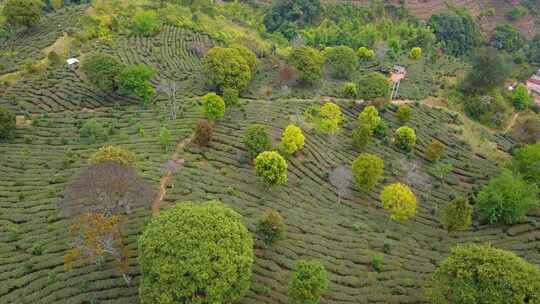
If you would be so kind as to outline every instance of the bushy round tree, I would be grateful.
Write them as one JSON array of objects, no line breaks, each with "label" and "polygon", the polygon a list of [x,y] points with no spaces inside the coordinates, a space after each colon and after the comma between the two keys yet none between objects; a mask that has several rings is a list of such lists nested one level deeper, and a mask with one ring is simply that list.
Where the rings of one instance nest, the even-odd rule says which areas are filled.
[{"label": "bushy round tree", "polygon": [[350,82],[343,84],[342,94],[343,92],[343,97],[348,98],[356,98],[356,97],[358,93],[358,89],[355,83]]},{"label": "bushy round tree", "polygon": [[98,53],[93,53],[84,58],[82,62],[81,69],[89,80],[91,82],[99,88],[106,91],[112,91],[118,89],[118,78],[124,67],[122,63],[114,56],[105,53],[97,52]]},{"label": "bushy round tree", "polygon": [[514,90],[510,95],[513,104],[515,108],[520,109],[525,109],[533,105],[533,99],[529,94],[528,90],[526,86],[522,84],[518,84]]},{"label": "bushy round tree", "polygon": [[149,10],[151,11],[140,11],[136,13],[133,18],[133,24],[135,32],[142,35],[149,36],[159,31],[160,27],[160,19],[155,11]]},{"label": "bushy round tree", "polygon": [[121,147],[117,146],[108,145],[102,147],[91,156],[89,160],[90,164],[96,164],[103,163],[108,161],[112,161],[126,166],[130,166],[134,163],[135,159],[135,154]]},{"label": "bushy round tree", "polygon": [[365,125],[371,129],[372,130],[374,130],[381,122],[381,117],[380,117],[377,109],[373,106],[367,106],[358,116],[358,125]]},{"label": "bushy round tree", "polygon": [[274,210],[268,210],[263,214],[259,220],[257,227],[257,231],[261,236],[263,240],[266,244],[270,245],[279,240],[283,238],[285,233],[285,225],[282,217],[280,213]]},{"label": "bushy round tree", "polygon": [[356,149],[361,149],[365,147],[366,145],[370,143],[374,133],[372,128],[368,127],[370,126],[366,124],[360,124],[353,130],[352,135],[353,144]]},{"label": "bushy round tree", "polygon": [[298,151],[302,149],[304,145],[305,138],[300,128],[294,125],[290,124],[285,130],[282,135],[281,144],[281,149],[286,155],[291,155]]},{"label": "bushy round tree", "polygon": [[513,159],[511,165],[512,169],[522,174],[525,179],[533,183],[540,184],[540,140],[534,144],[527,145],[521,148],[515,150]]},{"label": "bushy round tree", "polygon": [[309,84],[313,84],[318,82],[321,78],[322,74],[322,66],[324,62],[323,56],[321,55],[319,51],[310,47],[301,47],[293,50],[288,59],[289,64],[291,64],[299,73],[299,79],[304,82]]},{"label": "bushy round tree", "polygon": [[261,125],[257,124],[251,124],[246,130],[244,135],[243,142],[247,150],[250,157],[253,158],[265,151],[271,149],[271,139],[265,127]]},{"label": "bushy round tree", "polygon": [[283,184],[287,182],[287,162],[278,152],[274,151],[266,151],[259,154],[255,159],[255,167],[257,176],[261,178],[263,182],[270,186]]},{"label": "bushy round tree", "polygon": [[497,304],[518,303],[537,303],[540,299],[540,269],[535,265],[529,263],[511,252],[495,248],[489,245],[481,245],[470,244],[466,245],[458,245],[451,249],[451,253],[437,268],[434,274],[429,288],[426,293],[431,303],[446,304],[489,303]]},{"label": "bushy round tree", "polygon": [[252,73],[249,65],[238,50],[233,48],[214,47],[208,51],[203,61],[205,74],[210,83],[222,90],[226,88],[231,88],[235,89],[239,92],[243,91],[248,85],[252,77]]},{"label": "bushy round tree", "polygon": [[319,116],[317,120],[317,126],[320,131],[324,133],[331,134],[338,133],[340,129],[340,125],[343,121],[343,117],[341,109],[338,105],[332,102],[327,102],[321,106],[319,110]]},{"label": "bushy round tree", "polygon": [[3,139],[9,137],[16,126],[16,118],[14,114],[9,110],[3,107],[0,107],[0,139]]},{"label": "bushy round tree", "polygon": [[538,199],[539,189],[537,185],[533,184],[528,184],[520,175],[515,175],[508,170],[504,170],[498,177],[492,178],[488,184],[480,191],[476,199],[476,207],[482,221],[489,223],[502,223],[511,224],[519,222],[524,219],[527,212],[532,208],[536,207],[539,203]]},{"label": "bushy round tree", "polygon": [[359,78],[357,83],[358,87],[358,97],[367,100],[376,99],[374,98],[381,97],[388,98],[390,91],[390,84],[388,79],[383,75],[377,72],[372,72]]},{"label": "bushy round tree", "polygon": [[419,47],[414,47],[410,50],[409,56],[413,59],[419,59],[422,55],[422,49]]},{"label": "bushy round tree", "polygon": [[446,206],[443,211],[441,217],[441,221],[445,229],[449,231],[453,231],[464,230],[468,229],[472,223],[472,217],[473,209],[466,198],[457,198]]},{"label": "bushy round tree", "polygon": [[250,49],[242,45],[238,44],[234,44],[230,47],[238,51],[241,56],[247,63],[250,68],[251,75],[255,74],[259,65],[259,61],[255,53]]},{"label": "bushy round tree", "polygon": [[403,105],[399,106],[397,111],[396,112],[396,116],[400,124],[404,124],[410,121],[412,116],[412,110],[410,106],[406,105]]},{"label": "bushy round tree", "polygon": [[326,64],[332,76],[339,79],[349,79],[351,75],[354,71],[356,67],[358,62],[358,58],[354,50],[347,46],[338,46],[330,49],[326,57]]},{"label": "bushy round tree", "polygon": [[209,120],[216,120],[224,116],[225,110],[225,103],[223,99],[218,95],[212,92],[211,92],[202,97],[202,112],[205,118]]},{"label": "bushy round tree", "polygon": [[357,184],[362,188],[368,190],[374,187],[378,182],[384,172],[384,164],[383,160],[379,157],[375,155],[367,153],[363,153],[356,158],[352,164],[352,169],[353,175]]},{"label": "bushy round tree", "polygon": [[428,160],[433,162],[438,161],[444,156],[446,150],[446,146],[442,143],[439,141],[435,139],[433,139],[431,143],[426,147],[425,152],[425,156]]},{"label": "bushy round tree", "polygon": [[416,135],[414,129],[411,128],[406,126],[402,126],[396,130],[394,139],[397,146],[404,150],[409,151],[415,146],[416,140]]},{"label": "bushy round tree", "polygon": [[375,58],[375,52],[372,50],[365,47],[361,47],[357,50],[357,54],[360,59],[360,60],[365,61],[371,60]]},{"label": "bushy round tree", "polygon": [[121,72],[119,76],[119,83],[120,89],[124,92],[129,94],[133,94],[143,99],[144,102],[149,102],[151,97],[155,94],[155,89],[150,81],[154,77],[156,73],[155,69],[147,65],[143,64],[139,64],[135,65],[129,65],[124,68]]},{"label": "bushy round tree", "polygon": [[241,216],[233,210],[216,201],[211,201],[203,203],[182,202],[152,218],[139,239],[139,263],[142,274],[139,289],[141,303],[215,303],[232,303],[241,298],[249,289],[253,259],[253,241],[251,235],[241,221]]},{"label": "bushy round tree", "polygon": [[37,25],[43,14],[44,3],[40,0],[7,0],[3,8],[2,14],[4,15],[6,22],[14,26],[22,26],[31,27]]},{"label": "bushy round tree", "polygon": [[306,260],[299,260],[295,266],[295,270],[292,277],[289,282],[288,289],[289,304],[317,304],[324,293],[327,289],[329,284],[325,267],[321,262],[314,260],[310,261]]},{"label": "bushy round tree", "polygon": [[417,208],[417,201],[416,197],[413,193],[408,186],[400,183],[395,183],[389,185],[385,187],[381,193],[380,198],[383,208],[389,211],[391,214],[390,219],[398,221],[405,220],[415,215]]},{"label": "bushy round tree", "polygon": [[232,88],[224,88],[223,91],[223,99],[225,103],[226,107],[228,107],[237,106],[239,102],[239,93],[236,89]]}]

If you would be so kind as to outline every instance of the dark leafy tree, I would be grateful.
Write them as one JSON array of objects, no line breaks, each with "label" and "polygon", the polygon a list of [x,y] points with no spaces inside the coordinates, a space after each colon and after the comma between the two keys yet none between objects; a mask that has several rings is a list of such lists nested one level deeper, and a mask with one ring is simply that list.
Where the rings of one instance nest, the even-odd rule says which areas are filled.
[{"label": "dark leafy tree", "polygon": [[280,213],[274,210],[268,210],[263,214],[258,223],[257,228],[257,232],[262,236],[263,240],[266,244],[270,245],[279,240],[284,238],[285,230],[285,225],[282,217]]},{"label": "dark leafy tree", "polygon": [[9,137],[12,133],[16,126],[16,118],[14,114],[9,110],[3,107],[0,107],[0,139],[4,139]]},{"label": "dark leafy tree", "polygon": [[264,25],[269,32],[281,32],[286,38],[291,39],[296,35],[296,27],[311,23],[316,20],[317,20],[321,12],[321,7],[320,0],[276,0],[274,3],[270,11],[264,16]]},{"label": "dark leafy tree", "polygon": [[326,56],[326,64],[333,77],[340,79],[349,79],[351,75],[355,70],[358,62],[358,58],[354,50],[347,46],[338,46],[330,49]]},{"label": "dark leafy tree", "polygon": [[81,67],[82,70],[90,82],[91,82],[99,88],[106,91],[112,91],[118,89],[118,77],[125,66],[114,56],[104,53],[97,52],[99,53],[93,53],[89,55],[83,61]]},{"label": "dark leafy tree", "polygon": [[271,147],[271,139],[265,127],[261,125],[257,124],[253,124],[247,127],[245,132],[243,141],[246,148],[251,159],[255,157],[261,153],[270,149]]},{"label": "dark leafy tree", "polygon": [[444,304],[487,303],[499,304],[514,303],[536,303],[540,298],[540,269],[535,265],[529,263],[511,252],[495,248],[488,245],[459,245],[451,249],[451,253],[437,268],[434,274],[429,288],[426,293],[431,303]]},{"label": "dark leafy tree", "polygon": [[219,303],[227,304],[234,303],[249,290],[253,258],[253,241],[251,235],[241,221],[241,215],[216,200],[203,203],[181,202],[155,216],[145,228],[139,240],[139,263],[142,274],[139,290],[142,303],[168,303],[172,304],[195,303],[206,304]]},{"label": "dark leafy tree", "polygon": [[301,47],[293,50],[289,58],[288,57],[288,61],[299,73],[299,79],[305,83],[310,84],[314,84],[318,82],[321,78],[322,74],[322,66],[324,62],[324,59],[318,50],[310,47]]},{"label": "dark leafy tree", "polygon": [[31,27],[36,26],[43,14],[43,10],[44,6],[43,2],[39,0],[6,0],[2,13],[6,19],[6,22],[14,26],[20,26]]},{"label": "dark leafy tree", "polygon": [[156,72],[152,67],[142,64],[137,65],[130,65],[123,69],[119,76],[119,81],[120,89],[125,92],[130,94],[134,94],[139,97],[143,99],[144,102],[149,102],[151,97],[155,94],[155,89],[150,80],[155,76]]},{"label": "dark leafy tree", "polygon": [[357,83],[358,91],[358,97],[362,99],[369,100],[374,99],[380,97],[388,98],[390,91],[390,85],[389,81],[385,76],[381,74],[376,72],[372,72],[359,78]]},{"label": "dark leafy tree", "polygon": [[488,184],[480,191],[477,197],[475,206],[482,221],[490,224],[499,223],[513,224],[522,221],[529,210],[539,205],[538,197],[539,193],[539,189],[537,185],[533,184],[529,184],[519,175],[515,175],[508,170],[504,170],[499,176],[492,178]]},{"label": "dark leafy tree", "polygon": [[437,39],[445,51],[450,54],[456,56],[468,55],[479,43],[479,31],[472,17],[465,12],[454,10],[455,11],[443,12],[432,15],[427,24],[433,29]]},{"label": "dark leafy tree", "polygon": [[525,45],[526,41],[525,39],[518,30],[509,24],[503,24],[497,26],[494,33],[491,38],[490,43],[491,46],[499,50],[504,50],[509,52],[513,52],[519,50]]},{"label": "dark leafy tree", "polygon": [[528,145],[518,149],[514,153],[514,157],[511,164],[512,169],[516,172],[522,174],[524,178],[530,182],[540,184],[540,140],[534,144]]},{"label": "dark leafy tree", "polygon": [[457,198],[446,206],[442,212],[441,221],[444,227],[449,231],[465,230],[469,228],[472,222],[472,217],[473,209],[466,198]]},{"label": "dark leafy tree", "polygon": [[490,48],[484,48],[478,50],[473,58],[473,62],[471,70],[467,74],[461,85],[463,90],[469,93],[485,92],[491,89],[502,85],[509,75],[510,71],[506,58],[501,55],[496,49]]}]

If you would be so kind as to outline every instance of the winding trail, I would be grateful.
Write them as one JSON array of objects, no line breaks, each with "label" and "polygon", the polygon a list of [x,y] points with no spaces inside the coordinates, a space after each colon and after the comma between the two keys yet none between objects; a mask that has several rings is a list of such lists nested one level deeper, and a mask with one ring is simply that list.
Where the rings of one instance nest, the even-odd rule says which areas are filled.
[{"label": "winding trail", "polygon": [[505,128],[504,133],[507,133],[515,124],[519,116],[519,113],[514,113],[514,114],[511,119],[507,127]]},{"label": "winding trail", "polygon": [[192,142],[195,136],[194,131],[190,136],[177,143],[174,153],[170,156],[170,165],[166,169],[165,173],[160,179],[159,190],[158,195],[152,204],[152,215],[159,215],[161,203],[166,195],[166,189],[171,179],[173,174],[177,170],[182,167],[184,163],[184,159],[179,157],[179,152],[183,150],[185,146]]}]

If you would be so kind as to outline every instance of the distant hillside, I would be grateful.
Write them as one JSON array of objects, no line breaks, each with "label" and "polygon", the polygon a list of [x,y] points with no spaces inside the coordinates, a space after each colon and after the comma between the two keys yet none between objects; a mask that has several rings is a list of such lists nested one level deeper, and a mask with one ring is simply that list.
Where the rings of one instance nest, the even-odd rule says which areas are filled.
[{"label": "distant hillside", "polygon": [[[446,10],[451,6],[462,7],[466,8],[472,16],[477,17],[480,25],[484,31],[488,34],[492,32],[496,25],[506,21],[511,23],[519,29],[524,36],[531,38],[539,30],[539,20],[528,11],[516,20],[510,20],[508,17],[509,12],[517,6],[526,1],[519,0],[421,0],[383,0],[384,3],[397,6],[402,5],[413,15],[418,17],[426,21],[432,14]],[[373,1],[367,0],[322,0],[323,3],[351,3],[357,5],[366,5]],[[270,4],[273,0],[264,0],[262,1]]]}]

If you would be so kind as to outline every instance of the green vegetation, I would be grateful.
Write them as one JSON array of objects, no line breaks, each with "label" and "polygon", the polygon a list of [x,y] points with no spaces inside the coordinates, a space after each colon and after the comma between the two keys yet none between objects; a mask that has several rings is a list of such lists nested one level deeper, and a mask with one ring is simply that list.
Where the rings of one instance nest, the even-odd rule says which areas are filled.
[{"label": "green vegetation", "polygon": [[257,124],[253,124],[247,127],[245,132],[243,141],[246,148],[250,157],[250,158],[254,158],[261,153],[270,149],[271,147],[271,139],[267,132],[266,128],[264,126]]},{"label": "green vegetation", "polygon": [[249,83],[252,75],[250,67],[247,61],[237,49],[233,48],[214,47],[209,50],[204,59],[204,67],[205,75],[210,83],[211,84],[222,90],[229,88],[235,89],[239,92],[243,91]]},{"label": "green vegetation", "polygon": [[513,253],[486,245],[462,245],[452,248],[451,255],[444,260],[438,267],[433,276],[432,285],[427,294],[432,303],[469,303],[473,302],[496,303],[508,303],[519,302],[523,303],[531,300],[540,298],[540,270],[537,265],[530,264]]},{"label": "green vegetation", "polygon": [[518,109],[522,110],[527,108],[533,105],[533,99],[529,94],[529,92],[526,86],[522,84],[518,84],[511,94],[512,103],[516,109]]},{"label": "green vegetation", "polygon": [[280,213],[274,210],[268,210],[263,214],[259,220],[257,227],[257,231],[261,236],[266,244],[269,245],[273,244],[275,242],[284,238],[286,228],[284,223],[283,218]]},{"label": "green vegetation", "polygon": [[384,172],[384,161],[379,157],[375,155],[365,153],[358,156],[352,164],[352,169],[353,175],[357,184],[362,188],[368,190],[373,188],[377,184],[381,177]]},{"label": "green vegetation", "polygon": [[514,153],[514,157],[511,164],[512,169],[520,174],[527,180],[532,183],[540,184],[540,141],[534,144],[528,145],[518,149]]},{"label": "green vegetation", "polygon": [[214,129],[213,125],[208,121],[206,120],[199,120],[195,129],[195,133],[194,142],[200,146],[208,146],[211,140],[213,135]]},{"label": "green vegetation", "polygon": [[347,46],[336,46],[338,47],[331,48],[327,54],[325,59],[331,73],[333,77],[340,79],[349,79],[355,70],[358,61],[358,57],[353,49]]},{"label": "green vegetation", "polygon": [[324,293],[327,289],[329,284],[325,267],[321,262],[313,260],[314,261],[300,260],[296,263],[294,272],[289,282],[288,291],[288,295],[289,303],[294,304],[317,304]]},{"label": "green vegetation", "polygon": [[36,26],[43,14],[43,2],[40,0],[7,0],[3,8],[2,13],[5,18],[6,22],[14,26],[20,26],[31,27]]},{"label": "green vegetation", "polygon": [[340,107],[336,104],[331,102],[327,102],[321,106],[319,110],[318,116],[314,118],[317,125],[318,130],[323,133],[328,134],[336,134],[341,130],[340,125],[343,121],[343,115]]},{"label": "green vegetation", "polygon": [[436,162],[440,160],[444,155],[446,150],[446,146],[438,140],[435,139],[426,147],[425,152],[425,156],[429,161]]},{"label": "green vegetation", "polygon": [[472,17],[463,11],[455,10],[454,11],[437,13],[432,15],[428,22],[428,24],[433,30],[438,40],[446,52],[454,56],[468,55],[479,43],[479,31]]},{"label": "green vegetation", "polygon": [[9,137],[12,133],[13,130],[15,129],[16,123],[15,115],[10,111],[4,107],[0,107],[0,139],[4,139]]},{"label": "green vegetation", "polygon": [[321,13],[321,5],[319,0],[300,0],[298,1],[287,0],[283,1],[276,1],[270,10],[268,14],[265,15],[264,20],[264,24],[267,30],[271,32],[278,32],[288,39],[293,38],[296,32],[296,27],[315,21]]},{"label": "green vegetation", "polygon": [[90,164],[97,164],[106,162],[111,161],[116,162],[125,166],[130,166],[134,163],[135,159],[135,154],[123,148],[118,146],[107,145],[102,147],[96,151],[89,159]]},{"label": "green vegetation", "polygon": [[411,57],[413,59],[419,59],[422,55],[422,49],[419,47],[414,47],[410,50],[409,57]]},{"label": "green vegetation", "polygon": [[255,159],[255,167],[257,176],[261,178],[264,183],[270,186],[286,184],[287,180],[287,163],[285,159],[277,152],[273,151],[266,151],[259,154]]},{"label": "green vegetation", "polygon": [[118,81],[120,90],[128,94],[134,94],[142,99],[145,103],[149,102],[151,97],[155,94],[155,89],[149,81],[155,76],[156,72],[153,68],[143,64],[137,65],[130,65],[123,69],[118,77]]},{"label": "green vegetation", "polygon": [[371,100],[379,97],[388,98],[390,91],[390,85],[389,81],[385,76],[381,74],[376,72],[372,72],[363,76],[359,78],[357,83],[358,89],[358,97],[367,100]]},{"label": "green vegetation", "polygon": [[241,216],[231,209],[216,201],[210,201],[203,203],[181,202],[153,218],[145,228],[139,239],[139,262],[142,274],[142,278],[139,289],[142,302],[147,303],[163,302],[172,303],[183,303],[187,298],[189,302],[206,303],[232,303],[241,298],[249,289],[253,259],[253,242],[250,234],[241,221]]},{"label": "green vegetation", "polygon": [[415,145],[416,141],[416,135],[415,130],[411,128],[406,126],[402,126],[396,130],[394,139],[397,146],[406,151],[409,151],[413,149]]},{"label": "green vegetation", "polygon": [[158,17],[155,11],[139,11],[134,15],[133,20],[133,24],[135,33],[147,36],[154,34],[159,30],[160,26],[160,22]]},{"label": "green vegetation", "polygon": [[512,26],[508,24],[504,24],[502,25],[498,25],[495,29],[495,31],[491,38],[490,43],[493,47],[500,50],[504,50],[508,52],[513,52],[523,48],[526,42],[525,38],[521,35],[519,31]]},{"label": "green vegetation", "polygon": [[305,138],[300,128],[292,124],[287,126],[282,135],[281,143],[280,147],[282,152],[286,155],[291,155],[302,149],[304,145]]},{"label": "green vegetation", "polygon": [[111,55],[103,53],[92,53],[83,60],[81,68],[88,79],[100,89],[108,91],[112,91],[117,90],[119,78],[118,78],[124,67],[120,61],[115,57]]},{"label": "green vegetation", "polygon": [[319,51],[310,47],[301,47],[293,50],[288,60],[289,64],[295,67],[296,70],[299,71],[299,79],[303,82],[307,84],[315,84],[321,79],[322,75],[322,66],[324,62],[324,58]]},{"label": "green vegetation", "polygon": [[445,207],[443,211],[442,210],[441,221],[445,229],[449,231],[453,231],[464,230],[468,229],[472,223],[472,219],[473,209],[470,205],[467,199],[463,198],[457,198]]},{"label": "green vegetation", "polygon": [[216,120],[223,117],[225,113],[225,103],[223,99],[215,93],[211,92],[202,97],[202,112],[206,119],[211,120]]},{"label": "green vegetation", "polygon": [[409,122],[411,120],[412,116],[412,112],[411,108],[407,105],[401,105],[400,107],[399,105],[397,112],[396,111],[396,116],[400,124],[405,124]]},{"label": "green vegetation", "polygon": [[417,211],[417,202],[416,197],[413,193],[408,186],[400,183],[395,183],[384,187],[383,191],[381,193],[380,198],[383,208],[387,210],[391,213],[390,218],[393,220],[399,221],[406,220],[411,217],[415,215]]},{"label": "green vegetation", "polygon": [[529,210],[539,205],[538,195],[540,193],[537,185],[529,184],[519,175],[513,175],[510,171],[506,170],[499,176],[494,178],[481,190],[476,199],[476,207],[482,221],[492,224],[499,223],[513,224],[522,221]]}]

